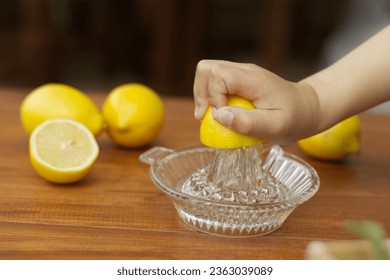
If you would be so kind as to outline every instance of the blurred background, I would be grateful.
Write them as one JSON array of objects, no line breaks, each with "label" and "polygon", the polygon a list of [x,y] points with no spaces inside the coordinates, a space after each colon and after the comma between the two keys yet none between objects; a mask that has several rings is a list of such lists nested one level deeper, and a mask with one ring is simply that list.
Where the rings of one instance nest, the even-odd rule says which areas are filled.
[{"label": "blurred background", "polygon": [[163,95],[192,96],[192,85],[196,64],[200,59],[209,58],[255,63],[277,73],[287,79],[296,81],[331,63],[390,22],[390,0],[162,0],[1,0],[0,5],[0,87],[35,87],[48,82],[59,82],[66,83],[84,90],[93,90],[105,92],[122,83],[133,82],[145,83]]}]

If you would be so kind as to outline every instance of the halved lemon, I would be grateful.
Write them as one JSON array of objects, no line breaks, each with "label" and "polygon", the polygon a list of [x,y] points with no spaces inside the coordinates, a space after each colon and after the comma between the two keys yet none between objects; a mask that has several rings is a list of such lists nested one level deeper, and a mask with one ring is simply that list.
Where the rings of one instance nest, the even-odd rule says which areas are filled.
[{"label": "halved lemon", "polygon": [[[211,107],[209,107],[201,123],[200,130],[200,139],[201,143],[207,146],[214,148],[231,149],[240,148],[246,146],[252,146],[258,144],[264,143],[264,140],[257,138],[240,134],[224,126],[215,120],[212,115]],[[227,106],[237,106],[250,110],[256,109],[252,102],[244,98],[235,95],[233,96],[228,96]]]},{"label": "halved lemon", "polygon": [[99,153],[99,148],[94,136],[86,126],[76,121],[68,119],[49,119],[38,126],[31,135],[29,140],[30,158],[32,164],[37,173],[47,180],[56,183],[62,184],[75,182],[85,177],[93,165]]}]

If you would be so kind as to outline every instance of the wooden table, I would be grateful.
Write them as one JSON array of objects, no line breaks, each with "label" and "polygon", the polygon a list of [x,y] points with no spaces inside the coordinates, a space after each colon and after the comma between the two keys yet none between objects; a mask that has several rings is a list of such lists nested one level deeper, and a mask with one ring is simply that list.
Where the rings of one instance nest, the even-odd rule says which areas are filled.
[{"label": "wooden table", "polygon": [[[138,158],[146,149],[121,149],[114,145],[105,134],[98,138],[101,151],[95,166],[85,179],[73,185],[61,186],[47,182],[37,175],[30,164],[28,153],[28,138],[21,126],[18,113],[20,103],[28,91],[2,88],[0,95],[0,259],[274,259],[303,259],[307,243],[313,240],[334,240],[355,239],[352,235],[346,232],[343,226],[346,220],[366,219],[379,221],[390,234],[390,115],[375,115],[366,113],[362,115],[362,153],[342,163],[321,162],[307,157],[293,144],[285,149],[305,159],[318,171],[321,181],[320,190],[311,200],[294,211],[280,229],[266,236],[242,239],[223,238],[194,231],[182,223],[168,198],[155,187],[149,177],[149,166],[139,162]],[[166,122],[161,134],[152,145],[156,145],[173,148],[198,141],[199,122],[193,118],[193,99],[164,98],[166,109]],[[100,107],[106,94],[91,94],[92,98]]]}]

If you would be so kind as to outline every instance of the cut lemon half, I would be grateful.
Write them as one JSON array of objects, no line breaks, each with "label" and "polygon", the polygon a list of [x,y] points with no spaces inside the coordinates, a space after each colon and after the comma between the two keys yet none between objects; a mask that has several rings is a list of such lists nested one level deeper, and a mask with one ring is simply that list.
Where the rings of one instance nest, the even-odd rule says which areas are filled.
[{"label": "cut lemon half", "polygon": [[86,126],[76,121],[68,119],[50,119],[40,124],[33,132],[30,137],[29,145],[30,153],[30,159],[33,166],[37,173],[47,180],[56,183],[62,184],[75,182],[83,178],[89,171],[93,165],[99,153],[99,148],[94,136]]},{"label": "cut lemon half", "polygon": [[[257,138],[240,134],[224,126],[215,120],[212,115],[211,107],[209,107],[201,123],[200,130],[200,139],[201,143],[207,146],[214,148],[231,149],[240,148],[246,146],[252,146],[258,144],[264,143],[264,140]],[[228,96],[227,106],[237,106],[250,110],[256,109],[252,102],[244,98],[237,96]]]}]

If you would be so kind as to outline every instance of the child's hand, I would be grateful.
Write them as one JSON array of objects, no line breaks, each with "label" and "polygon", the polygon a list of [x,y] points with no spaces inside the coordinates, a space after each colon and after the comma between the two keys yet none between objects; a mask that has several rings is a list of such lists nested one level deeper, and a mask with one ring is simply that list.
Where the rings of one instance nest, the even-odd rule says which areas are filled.
[{"label": "child's hand", "polygon": [[[216,120],[227,127],[242,134],[266,139],[272,142],[280,143],[297,140],[317,131],[316,125],[319,114],[317,97],[314,91],[310,86],[289,82],[266,70],[255,65],[213,60],[203,60],[198,63],[194,82],[195,118],[201,119],[210,105],[213,109],[213,115]],[[256,109],[248,110],[238,107],[226,107],[226,95],[238,95],[252,101]]]}]

